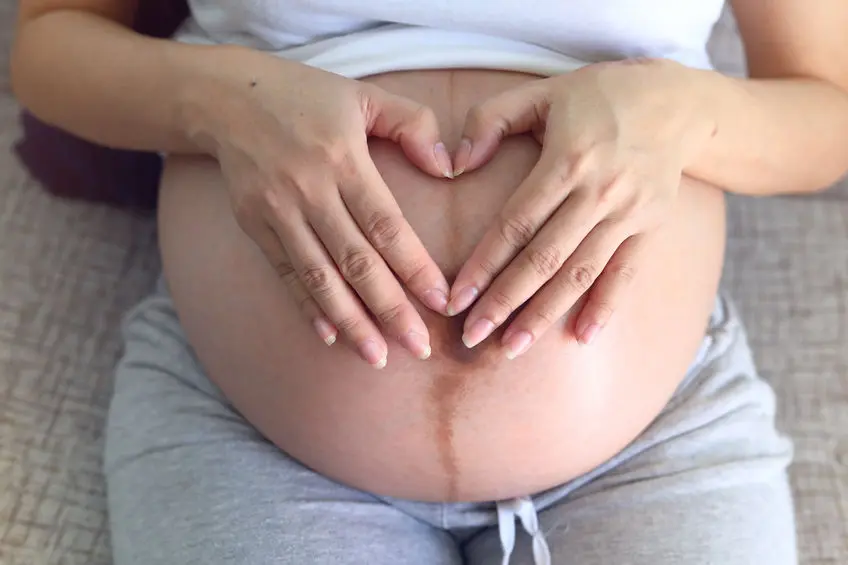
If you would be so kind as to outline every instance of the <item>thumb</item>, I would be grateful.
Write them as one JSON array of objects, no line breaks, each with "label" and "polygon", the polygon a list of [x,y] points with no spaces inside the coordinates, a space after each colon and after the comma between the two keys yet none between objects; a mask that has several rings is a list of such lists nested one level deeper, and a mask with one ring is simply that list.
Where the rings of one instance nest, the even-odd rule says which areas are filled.
[{"label": "thumb", "polygon": [[545,122],[547,118],[547,102],[546,89],[536,81],[507,91],[474,106],[468,111],[461,141],[454,158],[454,176],[479,168],[491,159],[502,140],[508,136],[532,132],[540,143],[544,136]]},{"label": "thumb", "polygon": [[409,160],[423,171],[433,176],[452,178],[454,169],[449,154],[440,139],[439,125],[435,114],[431,108],[404,97],[398,96],[376,88],[366,91],[366,116],[369,135],[391,140],[399,145]]}]

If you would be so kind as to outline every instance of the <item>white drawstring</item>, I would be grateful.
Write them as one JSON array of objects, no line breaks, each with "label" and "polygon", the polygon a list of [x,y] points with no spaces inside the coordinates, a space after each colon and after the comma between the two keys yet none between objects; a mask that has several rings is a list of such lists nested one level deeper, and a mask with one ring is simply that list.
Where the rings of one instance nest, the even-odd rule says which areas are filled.
[{"label": "white drawstring", "polygon": [[538,517],[532,500],[526,496],[510,500],[498,502],[497,507],[499,531],[503,554],[502,565],[508,565],[515,545],[515,524],[516,518],[520,519],[524,529],[532,538],[532,548],[535,565],[552,565],[551,554],[544,535],[539,526]]}]

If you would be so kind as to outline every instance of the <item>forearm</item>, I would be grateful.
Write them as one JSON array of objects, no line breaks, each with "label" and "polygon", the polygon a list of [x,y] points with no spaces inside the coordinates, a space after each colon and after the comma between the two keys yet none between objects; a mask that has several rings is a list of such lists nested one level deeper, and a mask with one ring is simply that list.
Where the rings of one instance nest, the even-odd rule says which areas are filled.
[{"label": "forearm", "polygon": [[707,71],[686,71],[692,73],[691,92],[700,100],[698,112],[712,121],[713,134],[684,172],[689,175],[722,187],[731,192],[753,195],[809,192],[823,189],[834,183],[848,171],[848,94],[830,83],[809,79],[782,79],[766,80],[738,79]]},{"label": "forearm", "polygon": [[201,148],[188,123],[191,116],[197,114],[197,104],[221,48],[192,46],[142,36],[119,24],[89,13],[69,10],[48,13],[22,25],[18,32],[11,61],[13,90],[22,105],[46,122],[102,145],[128,149],[176,152],[202,152]]}]

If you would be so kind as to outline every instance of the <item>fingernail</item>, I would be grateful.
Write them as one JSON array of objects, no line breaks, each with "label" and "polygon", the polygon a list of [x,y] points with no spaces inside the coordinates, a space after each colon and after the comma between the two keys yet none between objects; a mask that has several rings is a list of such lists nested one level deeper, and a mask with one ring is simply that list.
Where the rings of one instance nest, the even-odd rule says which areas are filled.
[{"label": "fingernail", "polygon": [[455,157],[454,162],[455,164],[453,172],[453,178],[457,177],[464,172],[470,159],[472,148],[471,141],[467,138],[463,138],[460,142]]},{"label": "fingernail", "polygon": [[463,333],[462,340],[467,348],[473,348],[488,337],[495,330],[495,325],[492,321],[482,318],[473,323],[467,332]]},{"label": "fingernail", "polygon": [[509,338],[505,343],[507,359],[512,360],[527,351],[532,343],[533,335],[526,331],[519,331],[509,337]]},{"label": "fingernail", "polygon": [[400,337],[400,340],[404,347],[413,353],[419,360],[427,360],[431,355],[432,351],[427,337],[413,330]]},{"label": "fingernail", "polygon": [[431,309],[440,313],[445,313],[448,302],[447,294],[443,291],[438,289],[428,289],[423,294],[423,302]]},{"label": "fingernail", "polygon": [[445,177],[450,179],[454,178],[454,175],[451,160],[445,146],[441,141],[434,146],[434,152],[435,158],[440,170]]},{"label": "fingernail", "polygon": [[449,316],[453,316],[465,310],[472,304],[479,294],[479,290],[475,287],[465,287],[452,299],[450,301],[447,306],[447,313]]},{"label": "fingernail", "polygon": [[377,369],[381,369],[385,367],[387,363],[387,353],[373,340],[369,339],[360,344],[360,352],[365,361]]},{"label": "fingernail", "polygon": [[601,328],[599,324],[592,324],[583,330],[578,339],[584,345],[589,345],[595,338]]},{"label": "fingernail", "polygon": [[321,339],[329,346],[331,346],[336,342],[337,336],[337,329],[325,319],[321,317],[313,319],[313,326]]}]

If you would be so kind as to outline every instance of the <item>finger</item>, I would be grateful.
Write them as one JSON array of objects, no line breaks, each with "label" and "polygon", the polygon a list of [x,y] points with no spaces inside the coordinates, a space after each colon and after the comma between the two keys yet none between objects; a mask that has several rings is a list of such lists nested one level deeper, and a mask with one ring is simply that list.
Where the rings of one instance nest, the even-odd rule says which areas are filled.
[{"label": "finger", "polygon": [[379,330],[371,320],[357,297],[341,276],[316,235],[305,221],[283,221],[275,217],[268,220],[283,243],[284,250],[304,287],[333,324],[348,339],[355,344],[362,358],[372,366],[379,369],[385,367],[387,360],[387,346]]},{"label": "finger", "polygon": [[626,297],[627,290],[636,275],[635,265],[639,264],[639,256],[644,253],[647,247],[644,235],[635,235],[626,240],[618,248],[590,291],[586,302],[583,306],[575,324],[575,335],[580,343],[588,346],[607,324],[614,313]]},{"label": "finger", "polygon": [[532,239],[568,196],[573,183],[568,164],[546,147],[536,165],[505,205],[501,213],[486,232],[468,259],[461,268],[451,288],[450,300],[447,311],[450,316],[466,310],[477,298],[483,294],[494,279]]},{"label": "finger", "polygon": [[501,339],[508,359],[512,359],[524,353],[554,324],[563,317],[596,282],[608,263],[622,243],[629,235],[622,226],[610,221],[605,221],[596,225],[575,250],[557,273],[533,298],[527,306],[510,325]]},{"label": "finger", "polygon": [[362,233],[337,192],[334,198],[328,198],[320,205],[320,210],[310,216],[309,220],[315,232],[333,258],[343,278],[354,290],[368,309],[372,313],[386,333],[397,338],[400,343],[419,359],[427,359],[431,353],[428,330],[419,314],[382,258]]},{"label": "finger", "polygon": [[415,232],[404,217],[394,198],[367,154],[361,162],[365,163],[360,177],[347,181],[341,188],[342,197],[346,206],[373,247],[382,257],[406,288],[429,308],[441,314],[446,314],[449,286],[441,270],[432,258]]},{"label": "finger", "polygon": [[508,136],[531,132],[536,133],[537,140],[542,141],[546,116],[546,91],[543,81],[537,81],[512,89],[472,107],[467,114],[462,139],[454,157],[454,176],[479,168],[493,156],[502,140]]},{"label": "finger", "polygon": [[366,105],[367,134],[391,140],[400,146],[410,161],[426,173],[438,177],[453,178],[453,166],[449,153],[440,139],[438,121],[432,109],[407,98],[395,95],[375,87],[365,89]]},{"label": "finger", "polygon": [[[576,280],[569,281],[575,292],[581,284],[586,286],[577,295],[585,291],[603,267],[602,263],[594,272],[590,271],[597,258],[587,253],[597,253],[597,242],[608,229],[605,223],[597,224],[596,211],[591,200],[581,192],[574,192],[529,244],[495,280],[481,297],[466,319],[463,340],[468,347],[473,347],[489,335],[484,330],[499,327],[516,310],[552,278],[561,276],[561,268],[566,264]],[[581,263],[573,263],[575,250],[582,254]]]},{"label": "finger", "polygon": [[330,347],[336,342],[338,335],[338,330],[328,319],[317,303],[304,286],[296,270],[284,250],[283,246],[275,232],[265,224],[253,238],[279,277],[283,282],[304,316],[312,325],[318,335]]}]

